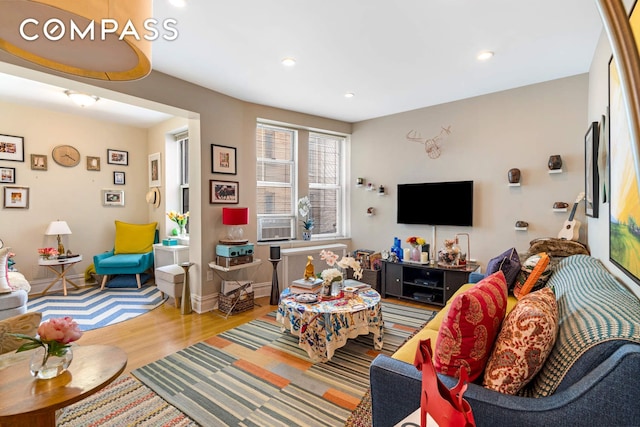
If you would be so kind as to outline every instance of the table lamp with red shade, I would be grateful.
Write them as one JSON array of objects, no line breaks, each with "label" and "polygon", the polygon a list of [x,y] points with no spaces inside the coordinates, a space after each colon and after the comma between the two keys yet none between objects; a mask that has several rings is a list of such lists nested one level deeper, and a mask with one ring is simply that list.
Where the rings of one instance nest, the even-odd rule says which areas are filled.
[{"label": "table lamp with red shade", "polygon": [[244,238],[244,231],[242,226],[248,224],[249,220],[249,208],[245,207],[229,208],[225,206],[222,210],[222,224],[228,226],[228,230],[226,238],[220,240],[220,243],[225,244],[244,244],[248,242],[248,239]]}]

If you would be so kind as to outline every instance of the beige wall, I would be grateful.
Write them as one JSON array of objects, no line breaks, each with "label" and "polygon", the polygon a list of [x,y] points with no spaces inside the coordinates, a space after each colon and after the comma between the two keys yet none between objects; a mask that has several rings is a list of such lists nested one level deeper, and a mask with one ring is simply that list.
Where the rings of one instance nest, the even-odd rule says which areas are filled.
[{"label": "beige wall", "polygon": [[[55,237],[43,235],[50,221],[59,219],[67,221],[73,234],[62,238],[65,248],[83,255],[83,261],[75,266],[71,274],[81,274],[92,262],[92,256],[113,248],[114,220],[130,222],[146,222],[148,218],[145,196],[147,189],[147,130],[133,127],[114,124],[70,114],[0,102],[0,128],[2,133],[25,137],[25,162],[2,162],[3,166],[16,168],[16,185],[29,187],[29,209],[1,209],[1,237],[16,255],[17,265],[29,280],[35,281],[51,277],[52,273],[37,264],[38,259],[37,248],[57,245]],[[77,148],[82,156],[78,166],[68,168],[56,164],[51,157],[52,148],[61,144],[68,144]],[[102,189],[125,190],[125,207],[102,206]],[[128,151],[129,166],[107,164],[107,148]],[[46,171],[30,170],[30,154],[47,155],[48,167]],[[101,171],[88,171],[86,167],[86,156],[101,157]],[[125,185],[113,185],[113,171],[125,171]]]},{"label": "beige wall", "polygon": [[[569,214],[553,212],[554,201],[564,201],[572,205],[584,185],[584,137],[587,127],[587,92],[588,78],[586,74],[417,110],[354,124],[352,136],[352,177],[363,177],[377,186],[383,184],[387,190],[387,196],[381,197],[362,188],[352,190],[352,226],[354,247],[376,249],[391,248],[394,236],[404,239],[415,235],[423,237],[432,245],[434,227],[396,224],[396,185],[402,183],[466,180],[474,180],[474,227],[450,227],[440,226],[435,229],[435,249],[442,248],[444,239],[453,238],[456,233],[470,233],[470,255],[483,265],[503,250],[514,247],[520,252],[526,251],[532,238],[556,237]],[[425,138],[437,136],[443,126],[451,126],[451,134],[441,139],[441,156],[433,160],[428,156],[422,144],[405,140],[405,135],[413,129]],[[563,161],[563,174],[548,174],[548,157],[553,154],[561,154]],[[508,187],[507,173],[510,168],[519,168],[522,173],[521,187]],[[447,207],[416,200],[416,209],[447,209]],[[514,231],[517,219],[529,222],[528,231]],[[371,217],[366,216],[367,207],[374,207],[376,214]],[[587,242],[586,226],[579,240]],[[583,209],[579,209],[577,219],[584,221]],[[460,242],[465,249],[467,240],[463,238]]]}]

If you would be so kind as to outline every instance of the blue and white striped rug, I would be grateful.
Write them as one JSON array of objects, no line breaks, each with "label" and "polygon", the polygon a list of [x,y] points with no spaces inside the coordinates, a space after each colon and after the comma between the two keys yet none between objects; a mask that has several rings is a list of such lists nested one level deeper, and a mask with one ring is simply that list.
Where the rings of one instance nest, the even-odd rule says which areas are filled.
[{"label": "blue and white striped rug", "polygon": [[70,316],[77,322],[82,331],[86,331],[99,328],[121,322],[143,314],[161,305],[165,300],[156,286],[144,286],[140,288],[114,288],[102,290],[98,287],[90,287],[77,290],[70,290],[67,296],[56,294],[46,295],[30,299],[27,306],[29,312],[39,312],[43,313],[42,321],[60,317]]}]

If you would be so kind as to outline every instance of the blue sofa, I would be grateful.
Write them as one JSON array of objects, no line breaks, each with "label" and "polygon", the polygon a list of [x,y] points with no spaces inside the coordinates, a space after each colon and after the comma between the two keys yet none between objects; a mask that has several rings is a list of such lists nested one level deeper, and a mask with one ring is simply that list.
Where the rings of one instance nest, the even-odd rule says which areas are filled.
[{"label": "blue sofa", "polygon": [[[518,395],[507,395],[487,389],[478,384],[470,384],[464,396],[470,403],[478,426],[596,426],[640,426],[640,302],[637,297],[611,275],[598,259],[585,255],[572,255],[559,262],[547,285],[554,290],[558,302],[559,316],[559,330],[555,344],[541,371]],[[380,355],[371,363],[370,374],[373,427],[393,426],[420,406],[421,374],[413,365],[385,355]],[[441,375],[442,381],[450,387],[456,383],[455,379]],[[543,396],[536,396],[533,391],[544,390]]]}]

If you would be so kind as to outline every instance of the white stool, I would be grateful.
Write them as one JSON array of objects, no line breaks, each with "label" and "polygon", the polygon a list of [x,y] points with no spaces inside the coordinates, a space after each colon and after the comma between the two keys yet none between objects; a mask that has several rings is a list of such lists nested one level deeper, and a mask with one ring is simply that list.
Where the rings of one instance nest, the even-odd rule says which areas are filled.
[{"label": "white stool", "polygon": [[182,294],[182,290],[184,281],[184,269],[175,263],[170,265],[163,266],[155,269],[155,281],[157,288],[161,291],[161,295],[165,293],[170,297],[174,298],[176,308],[180,308],[180,302]]}]

